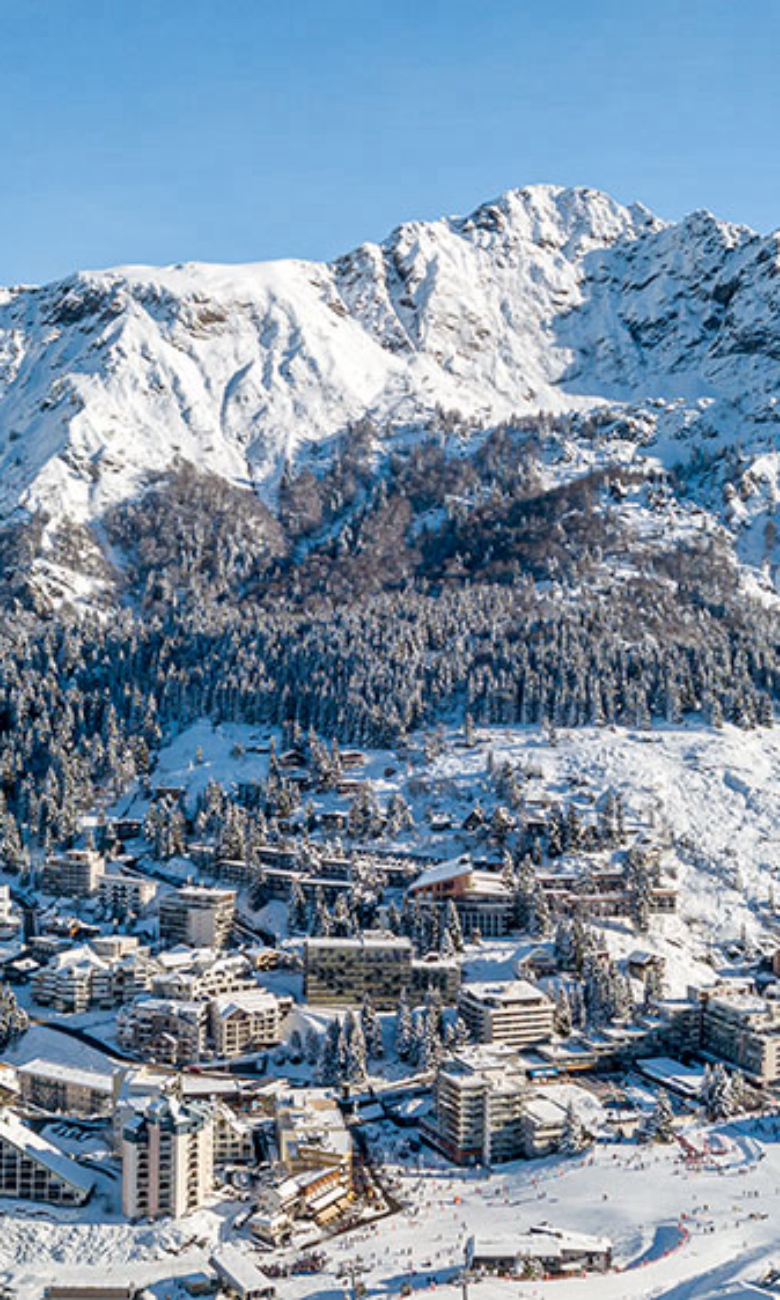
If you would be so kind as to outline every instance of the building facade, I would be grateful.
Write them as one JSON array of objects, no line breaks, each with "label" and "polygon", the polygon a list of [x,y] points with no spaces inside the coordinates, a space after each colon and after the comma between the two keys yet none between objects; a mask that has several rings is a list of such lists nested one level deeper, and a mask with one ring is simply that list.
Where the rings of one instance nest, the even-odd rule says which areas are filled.
[{"label": "building facade", "polygon": [[312,1004],[337,1006],[360,1005],[368,999],[378,1011],[394,1009],[402,995],[407,993],[411,985],[413,950],[410,939],[382,933],[367,933],[358,938],[319,938],[306,940],[304,960],[304,999]]},{"label": "building facade", "polygon": [[104,858],[92,849],[73,850],[47,858],[42,871],[41,887],[44,892],[66,897],[88,897],[97,893],[105,868]]},{"label": "building facade", "polygon": [[210,1025],[214,1054],[218,1057],[230,1057],[272,1046],[280,1041],[283,1022],[292,1005],[292,998],[279,999],[269,992],[258,987],[248,990],[224,994],[212,1000],[209,1009]]},{"label": "building facade", "polygon": [[0,1112],[0,1196],[44,1202],[65,1207],[83,1205],[90,1197],[95,1182],[80,1166],[35,1132],[9,1111]]},{"label": "building facade", "polygon": [[553,1035],[554,1003],[537,987],[525,980],[467,984],[462,987],[458,1001],[458,1009],[474,1041],[481,1044],[499,1042],[518,1048],[549,1040]]},{"label": "building facade", "polygon": [[46,1060],[36,1059],[16,1068],[22,1101],[46,1111],[86,1116],[98,1116],[111,1114],[114,1086],[112,1076],[91,1070],[77,1068]]},{"label": "building facade", "polygon": [[150,1102],[142,1111],[127,1116],[122,1129],[122,1179],[123,1211],[130,1219],[171,1217],[179,1218],[200,1208],[212,1192],[214,1177],[214,1142],[213,1119],[210,1107],[193,1102],[185,1104],[175,1097],[165,1096]]},{"label": "building facade", "polygon": [[159,909],[160,938],[163,943],[171,945],[183,944],[191,947],[220,949],[225,946],[229,938],[235,913],[235,891],[201,886],[187,886],[161,899]]}]

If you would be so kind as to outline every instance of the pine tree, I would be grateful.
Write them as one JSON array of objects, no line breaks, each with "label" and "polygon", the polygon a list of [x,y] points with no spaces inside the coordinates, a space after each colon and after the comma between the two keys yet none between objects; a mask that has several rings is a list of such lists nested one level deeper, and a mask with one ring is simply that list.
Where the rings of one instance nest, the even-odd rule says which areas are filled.
[{"label": "pine tree", "polygon": [[450,937],[455,952],[459,953],[463,951],[465,947],[465,943],[460,920],[454,900],[450,899],[446,903],[444,922],[444,928]]},{"label": "pine tree", "polygon": [[645,974],[643,1004],[644,1008],[648,1010],[656,1007],[664,995],[664,981],[659,965],[654,962],[648,966]]},{"label": "pine tree", "polygon": [[554,1020],[556,1033],[563,1037],[568,1037],[572,1030],[572,1013],[568,995],[565,987],[561,987],[557,994],[555,1002],[555,1015]]},{"label": "pine tree", "polygon": [[673,1131],[673,1113],[668,1094],[664,1089],[659,1089],[654,1108],[649,1120],[648,1133],[652,1139],[661,1142],[667,1142],[672,1139]]},{"label": "pine tree", "polygon": [[734,1102],[732,1083],[731,1078],[722,1063],[718,1062],[714,1067],[707,1067],[699,1096],[709,1120],[714,1121],[722,1120],[730,1117],[736,1108]]},{"label": "pine tree", "polygon": [[294,877],[291,885],[288,909],[288,926],[291,931],[300,933],[307,931],[309,919],[308,914],[308,907],[302,886],[298,878]]},{"label": "pine tree", "polygon": [[567,1107],[560,1145],[560,1150],[565,1154],[573,1156],[581,1153],[590,1142],[589,1136],[572,1102]]},{"label": "pine tree", "polygon": [[549,933],[551,926],[551,918],[549,906],[545,892],[540,883],[536,881],[532,894],[528,927],[531,933],[539,937],[544,937]]},{"label": "pine tree", "polygon": [[321,1045],[320,1036],[313,1027],[309,1027],[306,1031],[304,1039],[304,1052],[307,1063],[313,1066],[317,1063],[321,1050]]},{"label": "pine tree", "polygon": [[574,945],[571,920],[564,918],[557,923],[554,936],[554,954],[556,962],[561,970],[570,971],[574,969]]},{"label": "pine tree", "polygon": [[410,1009],[406,996],[402,995],[397,1005],[396,1016],[396,1028],[395,1045],[398,1058],[402,1061],[409,1061],[413,1045],[413,1027]]},{"label": "pine tree", "polygon": [[18,1037],[25,1032],[29,1023],[27,1012],[19,1006],[15,993],[7,984],[0,984],[0,1049],[6,1047]]},{"label": "pine tree", "polygon": [[340,1057],[341,1026],[338,1019],[334,1019],[329,1022],[323,1041],[319,1065],[319,1073],[322,1082],[326,1084],[338,1083],[343,1076]]},{"label": "pine tree", "polygon": [[361,1011],[361,1019],[367,1055],[371,1058],[381,1058],[384,1053],[383,1040],[381,1022],[369,998],[364,1001]]},{"label": "pine tree", "polygon": [[361,1083],[365,1081],[367,1070],[367,1058],[366,1043],[360,1018],[350,1008],[342,1025],[344,1066],[344,1076],[352,1083]]}]

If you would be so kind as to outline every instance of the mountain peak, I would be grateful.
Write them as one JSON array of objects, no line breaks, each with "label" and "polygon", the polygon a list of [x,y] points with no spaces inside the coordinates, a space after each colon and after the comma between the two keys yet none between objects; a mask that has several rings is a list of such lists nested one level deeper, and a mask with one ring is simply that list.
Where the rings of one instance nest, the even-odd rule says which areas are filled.
[{"label": "mountain peak", "polygon": [[707,396],[721,403],[725,421],[766,422],[768,395],[776,385],[776,355],[780,350],[777,245],[699,211],[676,225],[663,222],[640,204],[625,206],[596,189],[533,185],[507,191],[465,216],[402,224],[381,244],[366,244],[330,264],[283,261],[240,266],[185,263],[162,268],[131,266],[80,273],[40,289],[14,291],[0,301],[0,518],[19,508],[87,522],[141,489],[148,475],[182,459],[236,482],[271,488],[287,460],[368,415],[383,429],[421,424],[436,410],[456,411],[477,427],[525,413],[586,410],[610,402]]}]

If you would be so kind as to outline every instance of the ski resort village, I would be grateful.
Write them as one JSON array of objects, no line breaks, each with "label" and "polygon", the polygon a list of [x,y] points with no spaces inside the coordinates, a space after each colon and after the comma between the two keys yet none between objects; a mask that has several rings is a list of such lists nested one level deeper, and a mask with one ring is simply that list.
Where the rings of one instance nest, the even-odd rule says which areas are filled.
[{"label": "ski resort village", "polygon": [[780,742],[771,731],[661,726],[651,729],[478,728],[467,725],[413,735],[403,750],[345,750],[315,734],[198,722],[161,747],[146,774],[105,796],[74,830],[72,848],[29,853],[5,815],[0,894],[0,1197],[0,1272],[7,1296],[32,1297],[391,1297],[436,1289],[445,1297],[619,1297],[780,1295],[780,917],[773,884],[780,870]]}]

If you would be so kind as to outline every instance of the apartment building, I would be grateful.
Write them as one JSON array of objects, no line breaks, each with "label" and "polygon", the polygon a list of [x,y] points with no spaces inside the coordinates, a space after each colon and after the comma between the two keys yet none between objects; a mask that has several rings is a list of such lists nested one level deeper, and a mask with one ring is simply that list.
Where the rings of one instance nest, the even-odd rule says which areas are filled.
[{"label": "apartment building", "polygon": [[341,1187],[343,1192],[350,1192],[352,1185],[352,1139],[341,1110],[329,1093],[315,1087],[296,1092],[283,1093],[276,1101],[276,1139],[279,1161],[286,1174],[298,1175],[329,1170],[335,1172],[335,1186]]},{"label": "apartment building", "polygon": [[381,1011],[394,1009],[401,995],[406,993],[411,986],[413,949],[410,939],[379,932],[367,932],[359,938],[309,938],[304,945],[304,999],[312,1004],[338,1006],[360,1005],[369,998],[375,1009]]},{"label": "apartment building", "polygon": [[55,1205],[70,1207],[82,1205],[89,1199],[95,1182],[81,1166],[25,1124],[12,1111],[0,1111],[0,1196],[44,1202]]},{"label": "apartment building", "polygon": [[166,1095],[152,1100],[144,1107],[127,1115],[122,1126],[122,1200],[124,1213],[131,1219],[172,1217],[179,1218],[200,1208],[211,1194],[214,1180],[214,1125],[211,1107],[193,1102],[185,1104],[176,1097]]},{"label": "apartment building", "polygon": [[183,944],[191,947],[219,949],[225,947],[229,938],[235,913],[235,891],[203,886],[187,886],[161,899],[159,909],[160,940],[165,944],[172,945]]},{"label": "apartment building", "polygon": [[105,865],[103,857],[93,849],[73,850],[47,858],[42,870],[41,887],[43,891],[57,896],[78,898],[92,896],[98,892],[100,881],[104,873]]},{"label": "apartment building", "polygon": [[236,1113],[230,1106],[217,1101],[212,1107],[214,1123],[214,1166],[255,1164],[257,1159],[254,1139],[256,1122]]},{"label": "apartment building", "polygon": [[731,991],[722,988],[703,995],[701,1011],[701,1049],[704,1054],[729,1062],[741,1070],[751,1082],[762,1086],[780,1083],[780,1001],[762,998],[743,991]]},{"label": "apartment building", "polygon": [[146,1060],[164,1064],[181,1065],[196,1063],[205,1056],[208,1026],[208,1008],[206,1003],[148,997],[141,999],[121,1009],[117,1017],[117,1035],[120,1046]]},{"label": "apartment building", "polygon": [[37,1058],[17,1068],[17,1076],[22,1102],[46,1111],[85,1116],[98,1116],[111,1114],[113,1103],[114,1082],[112,1075],[88,1069],[81,1069]]},{"label": "apartment building", "polygon": [[107,873],[101,877],[98,887],[99,901],[110,911],[123,915],[130,913],[138,914],[151,904],[156,896],[158,887],[155,882],[147,878],[115,873]]},{"label": "apartment building", "polygon": [[524,1153],[522,1124],[523,1106],[528,1090],[525,1074],[514,1052],[507,1048],[501,1051],[483,1049],[467,1049],[459,1053],[438,1070],[435,1086],[435,1120],[424,1128],[425,1135],[449,1158],[459,1164],[489,1163],[518,1158]]},{"label": "apartment building", "polygon": [[238,953],[220,957],[214,950],[182,948],[159,954],[157,960],[157,968],[152,981],[152,990],[155,996],[194,1001],[203,1001],[255,986],[252,980],[251,963],[246,955]]},{"label": "apartment building", "polygon": [[[582,918],[605,918],[630,916],[634,905],[631,891],[624,867],[604,866],[585,861],[573,869],[537,872],[537,879],[543,890],[553,916],[578,916]],[[674,881],[659,874],[648,890],[648,908],[651,914],[667,914],[677,911],[678,890]]]},{"label": "apartment building", "polygon": [[453,1005],[457,1000],[461,984],[461,964],[456,958],[446,958],[431,954],[423,958],[412,960],[411,983],[409,991],[409,999],[412,1004],[424,1003],[429,993],[436,993],[445,1005]]},{"label": "apartment building", "polygon": [[31,982],[33,1000],[40,1005],[51,1006],[58,1012],[81,1014],[93,1006],[109,1006],[113,1003],[109,963],[97,955],[88,944],[75,946],[57,954],[53,959],[35,973]]},{"label": "apartment building", "polygon": [[467,984],[462,987],[458,1000],[458,1011],[466,1024],[473,1040],[478,1043],[505,1043],[516,1048],[522,1048],[538,1042],[548,1041],[553,1035],[554,1004],[539,988],[525,980],[516,980]]},{"label": "apartment building", "polygon": [[565,1126],[568,1107],[573,1104],[583,1116],[592,1116],[600,1109],[591,1094],[579,1086],[546,1084],[539,1088],[530,1082],[527,1061],[505,1043],[492,1046],[464,1048],[439,1067],[434,1090],[434,1118],[422,1124],[423,1136],[457,1164],[497,1163],[522,1157],[535,1157],[558,1149]]},{"label": "apartment building", "polygon": [[251,1052],[277,1044],[280,1040],[282,1025],[292,1006],[292,998],[278,998],[268,991],[256,987],[240,991],[222,994],[211,1001],[209,1011],[211,1034],[215,1056],[220,1057],[229,1057]]},{"label": "apartment building", "polygon": [[32,997],[38,1005],[51,1006],[61,1012],[81,1013],[93,1007],[111,1007],[138,996],[151,987],[155,966],[147,950],[138,946],[137,939],[130,948],[125,948],[126,936],[116,937],[97,938],[89,944],[78,945],[58,953],[34,974],[32,981]]},{"label": "apartment building", "polygon": [[9,885],[3,883],[0,887],[0,939],[6,940],[15,936],[22,926],[22,918],[20,913],[13,903]]}]

